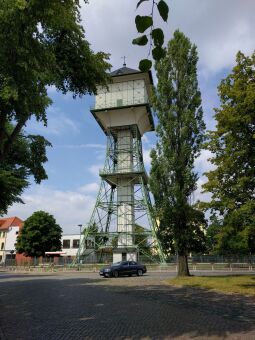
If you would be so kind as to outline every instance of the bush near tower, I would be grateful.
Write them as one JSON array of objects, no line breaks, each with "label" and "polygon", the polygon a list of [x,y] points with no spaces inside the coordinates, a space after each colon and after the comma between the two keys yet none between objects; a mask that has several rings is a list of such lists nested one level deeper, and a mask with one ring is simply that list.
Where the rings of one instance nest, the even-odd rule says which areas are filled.
[{"label": "bush near tower", "polygon": [[61,242],[61,237],[62,231],[61,227],[57,224],[55,218],[51,215],[46,212],[42,211],[37,211],[32,214],[24,223],[22,230],[21,235],[17,237],[16,249],[18,253],[22,253],[26,256],[35,257],[45,256],[45,251],[58,251],[62,249]]}]

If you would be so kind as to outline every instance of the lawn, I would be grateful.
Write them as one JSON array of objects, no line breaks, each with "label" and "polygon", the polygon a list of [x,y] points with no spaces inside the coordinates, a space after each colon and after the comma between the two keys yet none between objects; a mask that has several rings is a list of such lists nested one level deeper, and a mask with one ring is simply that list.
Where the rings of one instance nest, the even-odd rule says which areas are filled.
[{"label": "lawn", "polygon": [[187,277],[183,277],[167,280],[168,284],[176,286],[186,286],[195,287],[203,289],[212,290],[227,293],[234,293],[246,295],[255,296],[255,276],[245,275],[240,276],[236,275],[232,275],[230,276],[205,276],[201,277],[195,276]]}]

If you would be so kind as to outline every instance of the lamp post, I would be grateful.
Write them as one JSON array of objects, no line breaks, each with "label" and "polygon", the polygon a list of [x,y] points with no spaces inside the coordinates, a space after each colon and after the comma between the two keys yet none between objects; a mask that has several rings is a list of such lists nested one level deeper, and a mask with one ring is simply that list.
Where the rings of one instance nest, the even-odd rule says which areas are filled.
[{"label": "lamp post", "polygon": [[83,225],[82,224],[78,224],[79,229],[80,227],[79,239],[79,243],[78,258],[78,269],[79,271],[80,259],[80,253],[81,239],[81,229]]},{"label": "lamp post", "polygon": [[14,260],[13,262],[14,258],[13,255],[15,251],[13,250],[10,251],[11,255],[11,264],[13,267],[14,264]]}]

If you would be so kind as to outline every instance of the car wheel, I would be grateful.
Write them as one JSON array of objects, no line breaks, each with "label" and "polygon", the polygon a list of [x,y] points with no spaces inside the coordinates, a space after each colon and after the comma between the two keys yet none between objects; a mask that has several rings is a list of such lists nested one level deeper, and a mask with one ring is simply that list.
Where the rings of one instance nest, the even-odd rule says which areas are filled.
[{"label": "car wheel", "polygon": [[142,276],[143,275],[143,271],[140,269],[138,270],[137,271],[137,276]]},{"label": "car wheel", "polygon": [[113,274],[113,275],[116,279],[119,275],[118,271],[114,271]]}]

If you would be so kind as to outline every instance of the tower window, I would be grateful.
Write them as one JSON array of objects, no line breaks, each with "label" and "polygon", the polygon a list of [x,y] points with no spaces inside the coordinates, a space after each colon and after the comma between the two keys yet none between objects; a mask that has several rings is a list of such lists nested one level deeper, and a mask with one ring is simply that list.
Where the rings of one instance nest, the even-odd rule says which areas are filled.
[{"label": "tower window", "polygon": [[123,106],[123,100],[121,99],[117,99],[117,106]]}]

